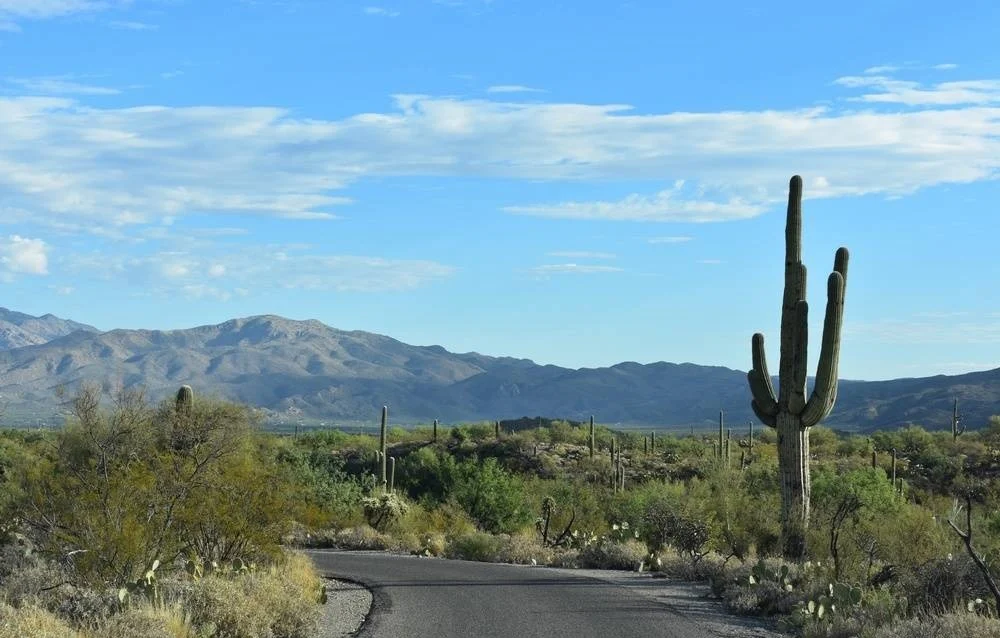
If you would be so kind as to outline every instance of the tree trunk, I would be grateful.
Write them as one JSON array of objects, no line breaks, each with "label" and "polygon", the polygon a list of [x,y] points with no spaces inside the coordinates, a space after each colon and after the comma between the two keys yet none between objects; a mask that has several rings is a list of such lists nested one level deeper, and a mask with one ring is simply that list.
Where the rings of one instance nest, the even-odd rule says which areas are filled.
[{"label": "tree trunk", "polygon": [[784,412],[779,412],[777,419],[777,432],[782,501],[781,521],[783,556],[789,560],[801,560],[805,558],[806,550],[806,531],[808,527],[810,496],[809,450],[809,435],[808,428],[803,428],[798,417]]}]

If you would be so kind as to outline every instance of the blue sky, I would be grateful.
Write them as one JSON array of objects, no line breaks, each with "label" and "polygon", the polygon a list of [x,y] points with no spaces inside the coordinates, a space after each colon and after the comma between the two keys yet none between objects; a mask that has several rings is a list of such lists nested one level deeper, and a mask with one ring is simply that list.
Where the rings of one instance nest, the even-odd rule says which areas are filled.
[{"label": "blue sky", "polygon": [[860,380],[951,373],[1000,367],[1000,260],[995,259],[1000,186],[1000,65],[994,37],[1000,9],[996,2],[882,2],[798,3],[496,0],[337,0],[0,0],[0,305],[35,314],[50,312],[100,327],[182,328],[265,312],[387,334],[409,343],[519,357],[574,367],[661,360],[749,368],[751,333],[764,331],[776,366],[787,180],[795,172],[805,179],[804,257],[809,270],[812,332],[819,337],[826,278],[838,245],[852,249],[840,374]]}]

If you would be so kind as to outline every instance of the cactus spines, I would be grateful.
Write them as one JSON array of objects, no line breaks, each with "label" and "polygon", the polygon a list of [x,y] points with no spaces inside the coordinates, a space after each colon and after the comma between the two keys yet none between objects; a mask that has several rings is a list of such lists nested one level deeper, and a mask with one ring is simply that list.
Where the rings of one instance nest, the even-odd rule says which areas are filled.
[{"label": "cactus spines", "polygon": [[432,435],[432,441],[437,443],[438,437],[438,430],[439,420],[435,418],[433,422]]},{"label": "cactus spines", "polygon": [[953,413],[951,422],[951,426],[953,441],[957,441],[958,436],[962,435],[966,431],[966,426],[961,424],[961,417],[958,408],[958,399],[956,398],[953,405]]},{"label": "cactus spines", "polygon": [[591,459],[594,459],[596,438],[595,433],[595,426],[594,417],[595,416],[591,415],[589,421],[589,440],[588,444],[589,448],[589,455]]},{"label": "cactus spines", "polygon": [[789,559],[802,558],[805,551],[805,531],[809,521],[810,489],[809,458],[809,429],[828,415],[836,401],[840,343],[849,253],[843,246],[836,251],[833,270],[827,280],[827,302],[818,368],[812,393],[807,397],[808,304],[806,300],[806,269],[801,260],[802,200],[802,178],[797,175],[790,179],[785,235],[785,261],[780,344],[779,391],[776,395],[768,370],[762,333],[754,334],[751,341],[752,368],[747,375],[753,398],[750,406],[762,422],[777,429],[782,501],[781,520],[784,556]]},{"label": "cactus spines", "polygon": [[383,492],[385,492],[387,485],[387,437],[388,407],[384,405],[382,408],[380,430],[380,442],[379,446],[380,454],[380,479]]},{"label": "cactus spines", "polygon": [[182,385],[179,389],[176,395],[176,412],[179,414],[190,414],[193,404],[194,396],[192,387],[189,385]]}]

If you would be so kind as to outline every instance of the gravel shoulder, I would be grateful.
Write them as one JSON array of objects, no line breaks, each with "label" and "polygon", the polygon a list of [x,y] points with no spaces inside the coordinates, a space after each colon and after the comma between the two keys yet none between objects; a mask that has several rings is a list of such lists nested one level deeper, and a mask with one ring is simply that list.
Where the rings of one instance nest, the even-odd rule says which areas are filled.
[{"label": "gravel shoulder", "polygon": [[327,602],[324,606],[320,620],[317,638],[345,638],[355,635],[364,622],[371,608],[373,597],[370,591],[362,585],[345,580],[335,579],[326,579],[327,591]]},{"label": "gravel shoulder", "polygon": [[552,571],[574,573],[614,584],[627,589],[634,595],[650,598],[669,607],[701,627],[709,634],[734,638],[788,638],[788,634],[779,631],[774,620],[736,615],[727,610],[723,602],[710,596],[710,589],[707,584],[671,579],[649,572],[640,573],[609,570],[544,568]]}]

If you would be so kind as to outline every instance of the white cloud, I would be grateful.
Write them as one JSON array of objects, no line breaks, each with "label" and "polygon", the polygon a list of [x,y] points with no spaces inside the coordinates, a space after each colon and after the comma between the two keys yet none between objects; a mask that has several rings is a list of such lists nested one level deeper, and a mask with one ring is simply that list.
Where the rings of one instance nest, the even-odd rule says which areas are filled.
[{"label": "white cloud", "polygon": [[71,286],[59,286],[51,285],[47,287],[52,290],[57,294],[63,296],[67,296],[73,294],[75,288]]},{"label": "white cloud", "polygon": [[568,263],[562,264],[553,264],[536,266],[530,270],[535,274],[545,276],[563,274],[589,274],[612,273],[623,272],[623,268],[609,266]]},{"label": "white cloud", "polygon": [[521,85],[494,85],[487,88],[487,92],[496,94],[511,93],[538,93],[545,92],[545,90]]},{"label": "white cloud", "polygon": [[[751,217],[784,200],[789,176],[797,172],[806,178],[806,197],[901,196],[926,187],[991,179],[1000,172],[1000,106],[984,102],[998,82],[990,79],[940,84],[927,89],[887,85],[883,76],[861,76],[837,84],[846,91],[896,96],[896,103],[883,98],[876,110],[825,108],[753,111],[636,113],[623,104],[530,103],[397,94],[392,109],[331,120],[297,118],[284,109],[265,107],[168,107],[97,108],[68,98],[0,97],[0,192],[7,207],[25,211],[35,223],[59,223],[130,233],[128,224],[153,223],[163,217],[200,214],[259,215],[300,219],[335,217],[334,209],[352,202],[339,191],[365,178],[403,176],[467,177],[521,180],[684,182],[656,193],[632,194],[602,201],[510,202],[509,212],[562,218],[661,221],[719,221]],[[902,90],[938,93],[937,99],[910,99]]]},{"label": "white cloud", "polygon": [[209,276],[214,277],[223,277],[226,273],[226,269],[225,265],[221,264],[214,264],[209,267],[208,272]]},{"label": "white cloud", "polygon": [[694,237],[686,236],[664,236],[660,237],[655,237],[647,239],[647,243],[654,244],[674,244],[683,243],[691,241]]},{"label": "white cloud", "polygon": [[8,275],[15,274],[44,275],[48,274],[48,255],[49,247],[43,240],[27,238],[16,234],[0,240],[0,270]]},{"label": "white cloud", "polygon": [[114,95],[122,93],[118,89],[81,83],[68,76],[48,76],[46,77],[20,78],[7,78],[8,82],[14,84],[31,93],[47,95],[88,95],[92,96],[103,95]]},{"label": "white cloud", "polygon": [[617,257],[614,253],[583,251],[556,251],[547,253],[548,256],[572,259],[614,259]]},{"label": "white cloud", "polygon": [[383,7],[375,6],[368,6],[364,8],[364,13],[369,15],[394,18],[400,15],[399,11],[387,9]]},{"label": "white cloud", "polygon": [[953,70],[959,67],[957,64],[949,63],[938,64],[931,67],[936,70]]}]

